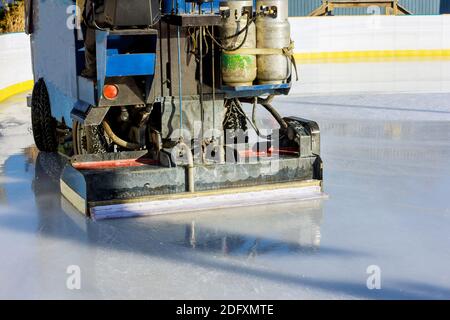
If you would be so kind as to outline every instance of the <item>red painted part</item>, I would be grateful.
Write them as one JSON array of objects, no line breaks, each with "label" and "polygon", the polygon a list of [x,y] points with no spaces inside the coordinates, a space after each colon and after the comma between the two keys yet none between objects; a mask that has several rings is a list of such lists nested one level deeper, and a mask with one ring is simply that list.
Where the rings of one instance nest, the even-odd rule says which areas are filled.
[{"label": "red painted part", "polygon": [[148,165],[158,165],[160,161],[149,159],[141,159],[130,159],[114,160],[102,161],[82,162],[78,162],[72,163],[73,167],[78,170],[87,170],[106,169],[113,168],[134,167],[138,167]]},{"label": "red painted part", "polygon": [[263,152],[259,152],[251,150],[244,150],[239,152],[239,156],[243,158],[256,157],[265,157],[270,156],[271,153]]},{"label": "red painted part", "polygon": [[[244,158],[253,157],[269,157],[273,155],[274,154],[274,150],[275,149],[271,148],[267,151],[262,151],[244,150],[239,152],[239,155]],[[296,148],[281,148],[276,151],[280,155],[294,155],[298,154],[298,149]]]},{"label": "red painted part", "polygon": [[298,148],[294,148],[293,147],[289,148],[282,148],[278,150],[278,153],[282,155],[294,155],[299,153],[299,152]]},{"label": "red painted part", "polygon": [[[159,161],[150,159],[140,158],[135,159],[130,159],[114,160],[102,161],[80,162],[76,162],[72,163],[73,167],[78,170],[89,170],[106,169],[115,168],[134,167],[138,167],[148,165],[159,165]],[[264,151],[258,152],[251,150],[245,150],[240,152],[240,156],[244,158],[253,157],[267,157],[272,156],[274,152],[273,147],[266,152]],[[298,154],[298,148],[282,148],[278,150],[278,155],[293,155]]]}]

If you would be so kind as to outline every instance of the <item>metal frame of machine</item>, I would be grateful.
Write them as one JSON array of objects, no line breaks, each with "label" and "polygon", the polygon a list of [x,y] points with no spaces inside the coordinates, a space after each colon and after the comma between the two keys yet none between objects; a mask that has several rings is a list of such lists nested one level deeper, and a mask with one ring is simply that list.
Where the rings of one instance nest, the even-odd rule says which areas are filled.
[{"label": "metal frame of machine", "polygon": [[400,5],[398,0],[322,0],[322,4],[308,15],[311,16],[324,16],[331,15],[334,9],[339,8],[346,8],[369,7],[374,6],[386,9],[385,14],[388,15],[410,15],[411,13],[401,5]]},{"label": "metal frame of machine", "polygon": [[[33,129],[36,144],[41,151],[59,151],[70,159],[62,174],[61,189],[64,196],[80,211],[95,218],[100,218],[184,211],[207,199],[208,210],[215,201],[218,206],[248,205],[254,203],[295,200],[303,196],[310,198],[322,195],[322,163],[320,157],[320,132],[316,122],[294,117],[282,117],[272,105],[273,96],[289,94],[294,64],[287,12],[288,1],[275,0],[239,1],[187,0],[170,1],[166,0],[112,0],[94,1],[91,25],[95,28],[97,78],[91,79],[81,76],[84,67],[85,43],[79,38],[80,30],[68,28],[68,9],[77,3],[71,0],[52,1],[28,0],[27,27],[31,35],[34,74],[36,83],[31,101]],[[258,128],[256,120],[256,105],[262,106],[276,121],[279,127],[266,132]],[[248,116],[243,108],[244,104],[253,105],[253,117]],[[231,196],[237,193],[244,194],[242,199]],[[142,203],[150,204],[151,209],[144,209]],[[272,189],[272,197],[266,193]]]}]

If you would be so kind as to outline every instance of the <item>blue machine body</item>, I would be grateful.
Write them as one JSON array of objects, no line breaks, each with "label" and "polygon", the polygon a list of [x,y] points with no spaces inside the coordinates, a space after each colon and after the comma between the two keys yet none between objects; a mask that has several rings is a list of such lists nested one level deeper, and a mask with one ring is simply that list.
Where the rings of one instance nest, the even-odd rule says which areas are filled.
[{"label": "blue machine body", "polygon": [[[96,30],[97,73],[97,87],[102,88],[108,78],[115,77],[123,77],[146,76],[150,82],[155,74],[156,58],[156,50],[157,34],[126,34],[114,33],[107,30]],[[141,51],[135,53],[129,54],[126,49],[135,42],[145,44]],[[97,102],[101,100],[102,91],[97,90],[96,97]]]},{"label": "blue machine body", "polygon": [[[249,192],[248,188],[268,184],[273,187],[285,183],[322,192],[322,163],[320,157],[320,131],[316,122],[296,117],[282,117],[271,104],[274,95],[287,95],[291,86],[291,76],[277,84],[259,84],[258,78],[249,81],[247,86],[227,86],[224,80],[223,50],[228,49],[217,38],[228,18],[233,19],[231,10],[219,10],[219,0],[203,4],[201,12],[188,9],[192,4],[182,1],[163,0],[164,12],[159,11],[159,0],[105,0],[102,7],[93,6],[94,13],[86,18],[86,39],[78,27],[76,0],[28,0],[27,5],[27,33],[31,35],[32,58],[35,86],[31,103],[34,140],[40,151],[64,153],[65,168],[61,174],[62,195],[83,213],[99,219],[114,217],[119,211],[122,217],[130,210],[122,208],[111,214],[110,207],[147,199],[151,201],[167,195],[169,201],[176,194],[183,194],[187,197],[222,193],[221,189]],[[263,106],[280,125],[279,134],[263,134],[241,108],[243,103]],[[255,65],[237,64],[238,73]],[[87,69],[86,61],[94,63]],[[250,22],[244,28],[247,34]]]},{"label": "blue machine body", "polygon": [[[33,29],[31,36],[31,43],[34,77],[35,81],[43,77],[49,94],[52,116],[59,122],[64,123],[67,127],[72,128],[72,121],[76,120],[83,123],[90,109],[101,105],[106,106],[106,101],[102,101],[102,89],[109,79],[119,77],[130,78],[137,77],[144,78],[148,88],[151,88],[158,62],[157,55],[158,32],[151,33],[110,31],[111,30],[96,30],[97,72],[97,81],[90,80],[80,76],[84,66],[84,43],[80,35],[82,31],[75,28],[76,0],[34,0]],[[224,87],[220,88],[225,98],[255,96],[267,94],[286,94],[290,89],[290,80],[289,83],[278,85],[259,85],[244,87]],[[178,6],[179,13],[188,12],[193,4],[180,0],[162,0],[162,16],[173,13]],[[205,12],[211,7],[215,13],[219,12],[220,0],[215,0],[210,3],[205,3],[202,7]],[[141,44],[138,51],[131,54],[126,50],[129,45],[137,42]],[[144,103],[153,103],[149,99],[150,89],[146,89]]]},{"label": "blue machine body", "polygon": [[[192,2],[187,1],[183,0],[162,0],[162,14],[182,13],[186,13],[191,12],[193,7]],[[205,12],[212,11],[218,13],[221,0],[214,0],[210,2],[203,4],[202,9]]]},{"label": "blue machine body", "polygon": [[[109,77],[125,77],[142,76],[147,77],[150,82],[155,73],[157,34],[123,34],[100,30],[96,30],[97,68],[97,85],[93,81],[79,76],[84,67],[84,42],[79,36],[80,30],[69,27],[74,25],[76,0],[35,0],[35,8],[38,8],[38,19],[34,19],[33,32],[31,36],[31,42],[34,79],[44,78],[49,96],[52,114],[56,120],[64,123],[71,129],[73,120],[83,121],[80,115],[87,113],[90,107],[98,105],[102,95],[101,89]],[[128,44],[134,41],[140,41],[147,44],[142,51],[135,54],[123,54]]]},{"label": "blue machine body", "polygon": [[89,104],[78,99],[78,83],[76,75],[78,73],[77,66],[77,51],[83,45],[76,40],[75,30],[68,30],[67,25],[68,19],[67,8],[75,3],[71,0],[47,1],[39,0],[39,20],[34,19],[34,28],[31,38],[31,44],[33,64],[33,69],[35,81],[44,77],[49,95],[52,114],[58,121],[64,121],[67,125],[71,126],[71,114],[72,110],[75,106],[85,111],[89,106]]},{"label": "blue machine body", "polygon": [[[182,13],[186,13],[191,12],[193,7],[191,2],[184,0],[162,0],[162,14]],[[225,0],[212,0],[211,2],[203,4],[202,9],[205,12],[212,11],[215,13],[219,12],[220,3]],[[256,5],[256,0],[253,0],[255,7]]]}]

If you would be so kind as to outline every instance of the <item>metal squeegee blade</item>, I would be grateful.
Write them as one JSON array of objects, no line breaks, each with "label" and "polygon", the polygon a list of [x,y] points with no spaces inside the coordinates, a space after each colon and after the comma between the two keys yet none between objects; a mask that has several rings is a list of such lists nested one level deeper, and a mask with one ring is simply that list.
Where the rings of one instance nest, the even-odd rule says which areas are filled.
[{"label": "metal squeegee blade", "polygon": [[319,186],[307,186],[309,187],[276,189],[248,192],[238,192],[231,194],[197,195],[193,195],[189,197],[132,203],[128,203],[99,206],[91,208],[91,215],[95,220],[118,218],[159,215],[164,214],[185,212],[202,211],[238,207],[262,205],[267,204],[292,202],[317,199],[326,197]]}]

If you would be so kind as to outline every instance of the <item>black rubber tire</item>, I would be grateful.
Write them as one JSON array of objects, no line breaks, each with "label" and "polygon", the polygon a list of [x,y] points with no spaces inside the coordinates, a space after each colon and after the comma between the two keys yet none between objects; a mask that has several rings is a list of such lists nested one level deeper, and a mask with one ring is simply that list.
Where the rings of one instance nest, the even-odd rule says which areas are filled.
[{"label": "black rubber tire", "polygon": [[32,127],[35,144],[40,151],[47,152],[56,152],[58,148],[57,130],[56,129],[57,124],[56,119],[52,117],[48,92],[45,83],[43,79],[39,79],[34,86],[32,95],[31,108]]}]

